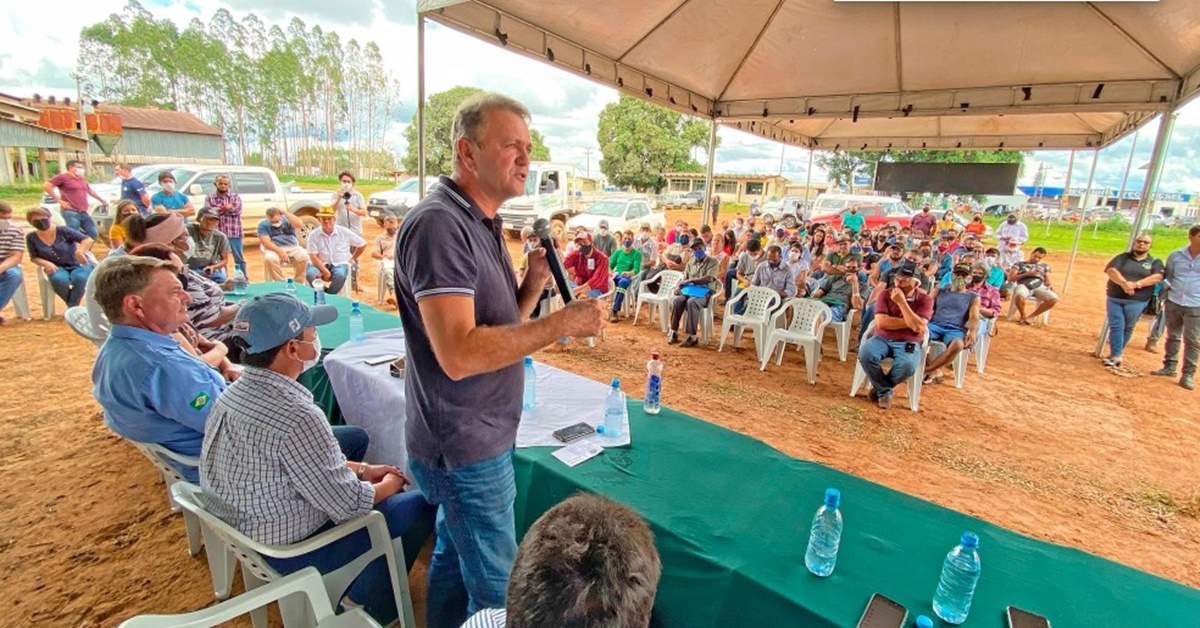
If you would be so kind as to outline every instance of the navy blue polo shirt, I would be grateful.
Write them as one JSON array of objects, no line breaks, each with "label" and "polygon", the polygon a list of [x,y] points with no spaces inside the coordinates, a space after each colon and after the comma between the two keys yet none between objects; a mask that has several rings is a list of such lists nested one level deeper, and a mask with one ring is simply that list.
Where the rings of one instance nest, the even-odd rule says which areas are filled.
[{"label": "navy blue polo shirt", "polygon": [[[473,297],[476,324],[491,326],[510,325],[522,322],[517,299],[518,287],[503,235],[502,218],[489,218],[449,177],[444,177],[408,214],[396,238],[394,280],[407,347],[406,396],[406,438],[409,457],[431,465],[442,464],[452,469],[494,458],[513,447],[521,411],[524,373],[521,362],[458,381],[450,379],[436,359],[418,305],[421,300],[446,294]],[[472,350],[486,351],[488,347],[476,347]]]}]

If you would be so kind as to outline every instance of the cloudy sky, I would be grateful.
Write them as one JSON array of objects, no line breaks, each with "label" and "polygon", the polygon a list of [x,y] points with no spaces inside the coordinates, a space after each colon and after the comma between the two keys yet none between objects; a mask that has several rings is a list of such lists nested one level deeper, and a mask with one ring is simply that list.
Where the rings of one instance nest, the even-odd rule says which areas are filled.
[{"label": "cloudy sky", "polygon": [[[428,22],[426,31],[427,91],[433,93],[461,84],[505,92],[527,103],[534,115],[534,126],[543,132],[555,160],[586,164],[591,149],[591,170],[598,173],[597,119],[601,108],[617,99],[617,92]],[[266,23],[284,25],[294,16],[350,38],[379,43],[385,60],[402,83],[403,117],[387,135],[399,151],[403,149],[402,129],[411,118],[416,103],[416,53],[414,0],[144,0],[143,5],[158,17],[168,17],[183,27],[195,16],[205,22],[223,5],[239,17],[252,10]],[[79,30],[123,9],[125,0],[58,0],[51,10],[37,2],[7,2],[0,20],[0,91],[26,97],[34,93],[75,97],[74,72]],[[808,155],[803,149],[777,145],[737,131],[720,129],[721,145],[716,154],[718,172],[771,173],[780,172],[796,182],[805,180]],[[1200,146],[1200,101],[1185,108],[1179,115],[1162,179],[1161,190],[1200,193],[1200,164],[1195,155]],[[1100,152],[1094,187],[1119,187],[1133,139],[1132,135]],[[1044,150],[1027,159],[1024,182],[1031,181],[1041,162],[1049,168],[1045,185],[1061,185],[1065,181],[1069,152]],[[1136,168],[1148,162],[1158,122],[1154,122],[1140,132],[1128,189],[1140,189],[1145,172]],[[1082,152],[1075,165],[1072,186],[1083,187],[1092,158]],[[813,180],[824,180],[824,172],[814,171]]]}]

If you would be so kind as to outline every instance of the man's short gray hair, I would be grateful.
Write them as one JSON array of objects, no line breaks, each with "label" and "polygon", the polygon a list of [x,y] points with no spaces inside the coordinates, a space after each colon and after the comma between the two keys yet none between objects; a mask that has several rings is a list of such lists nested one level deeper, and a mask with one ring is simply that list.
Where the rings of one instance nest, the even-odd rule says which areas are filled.
[{"label": "man's short gray hair", "polygon": [[281,214],[281,210],[277,207],[271,207],[266,210],[265,214],[268,218],[276,216]]},{"label": "man's short gray hair", "polygon": [[511,628],[559,628],[563,626],[592,627],[645,628],[649,623],[662,566],[650,530],[640,516],[628,507],[598,496],[581,493],[559,504],[542,515],[530,528],[519,549],[509,581],[506,604],[507,624]]},{"label": "man's short gray hair", "polygon": [[166,270],[174,275],[175,269],[171,262],[149,257],[128,255],[118,257],[99,266],[95,272],[95,293],[96,299],[110,322],[120,322],[124,316],[123,304],[126,296],[141,293],[150,283],[155,272],[159,270]]},{"label": "man's short gray hair", "polygon": [[451,140],[451,147],[454,157],[454,164],[459,165],[460,159],[457,149],[457,143],[459,139],[466,138],[478,144],[480,127],[484,124],[488,112],[495,110],[504,110],[520,116],[527,124],[531,122],[531,115],[528,109],[518,101],[510,97],[495,92],[481,92],[468,97],[459,106],[455,113],[452,125]]}]

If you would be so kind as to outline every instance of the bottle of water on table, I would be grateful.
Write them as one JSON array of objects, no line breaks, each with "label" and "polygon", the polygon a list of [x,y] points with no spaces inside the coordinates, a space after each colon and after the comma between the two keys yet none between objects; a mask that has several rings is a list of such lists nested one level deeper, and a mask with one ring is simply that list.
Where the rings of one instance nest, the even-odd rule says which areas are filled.
[{"label": "bottle of water on table", "polygon": [[977,551],[979,543],[977,535],[969,531],[963,533],[959,544],[947,554],[932,605],[937,616],[948,623],[957,625],[965,622],[968,616],[972,600],[981,572],[981,562]]},{"label": "bottle of water on table", "polygon": [[611,387],[605,403],[605,415],[603,429],[601,433],[610,438],[617,439],[623,435],[624,419],[626,408],[625,394],[621,391],[619,379],[614,378],[611,383]]},{"label": "bottle of water on table", "polygon": [[242,296],[246,295],[248,283],[247,279],[242,270],[238,269],[235,272],[233,280],[233,291],[234,295]]},{"label": "bottle of water on table", "polygon": [[524,359],[524,377],[523,410],[531,410],[535,408],[536,404],[536,388],[537,384],[536,377],[532,356],[526,356]]},{"label": "bottle of water on table", "polygon": [[312,287],[314,291],[314,304],[319,305],[325,304],[325,285],[323,280],[319,278],[312,281]]},{"label": "bottle of water on table", "polygon": [[294,278],[287,278],[284,292],[294,297],[297,293],[297,289],[295,283]]},{"label": "bottle of water on table", "polygon": [[662,376],[664,366],[661,360],[659,352],[652,352],[651,358],[647,365],[647,381],[646,392],[644,398],[644,413],[652,415],[656,415],[660,412],[661,406],[661,398]]},{"label": "bottle of water on table", "polygon": [[360,303],[356,301],[352,303],[352,309],[349,315],[349,332],[351,341],[361,341],[365,339],[365,327],[364,318],[360,308]]},{"label": "bottle of water on table", "polygon": [[806,567],[812,574],[822,577],[830,576],[835,568],[843,526],[842,518],[839,510],[840,500],[840,491],[830,487],[825,493],[824,503],[817,511],[813,519],[805,560]]}]

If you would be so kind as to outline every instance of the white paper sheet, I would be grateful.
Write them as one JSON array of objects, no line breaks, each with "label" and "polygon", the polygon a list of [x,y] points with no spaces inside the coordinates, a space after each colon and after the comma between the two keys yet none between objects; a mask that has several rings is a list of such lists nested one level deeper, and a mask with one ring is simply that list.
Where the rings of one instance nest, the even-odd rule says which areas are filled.
[{"label": "white paper sheet", "polygon": [[[553,432],[583,421],[594,428],[604,423],[604,406],[610,387],[606,385],[551,366],[535,362],[534,367],[537,374],[537,403],[534,409],[523,412],[516,439],[516,447],[562,447],[562,442],[554,438]],[[616,447],[629,445],[631,441],[628,419],[626,412],[621,438],[612,438],[596,435],[586,439],[605,447]]]}]

